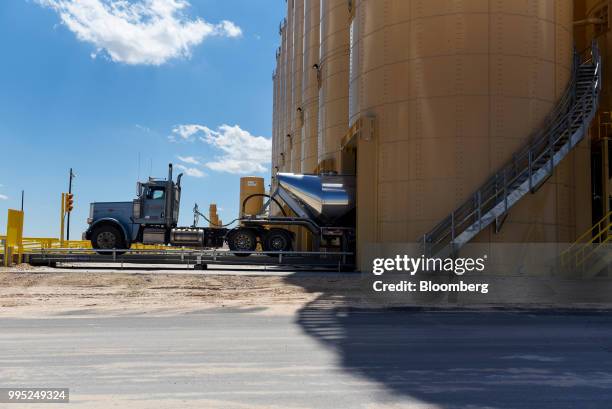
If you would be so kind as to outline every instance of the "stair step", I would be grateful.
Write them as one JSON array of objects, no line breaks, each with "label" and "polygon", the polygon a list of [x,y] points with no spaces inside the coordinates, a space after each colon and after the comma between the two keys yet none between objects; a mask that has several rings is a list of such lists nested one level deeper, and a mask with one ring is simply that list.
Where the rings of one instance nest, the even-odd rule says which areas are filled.
[{"label": "stair step", "polygon": [[545,159],[547,160],[541,160],[533,164],[533,171],[536,171],[541,169],[546,166],[547,167],[551,166],[550,165],[550,159]]}]

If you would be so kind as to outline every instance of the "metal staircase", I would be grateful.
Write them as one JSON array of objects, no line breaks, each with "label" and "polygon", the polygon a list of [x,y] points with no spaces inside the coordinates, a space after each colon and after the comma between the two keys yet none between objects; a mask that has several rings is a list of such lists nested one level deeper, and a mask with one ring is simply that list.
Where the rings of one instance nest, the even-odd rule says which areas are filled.
[{"label": "metal staircase", "polygon": [[443,257],[453,255],[480,232],[494,222],[498,232],[511,207],[530,192],[534,193],[552,175],[555,168],[562,160],[587,134],[589,126],[597,111],[601,86],[601,60],[597,43],[594,41],[585,56],[575,52],[571,78],[567,88],[556,107],[546,118],[543,125],[530,139],[526,146],[514,154],[512,160],[485,182],[471,197],[420,239],[425,254]]}]

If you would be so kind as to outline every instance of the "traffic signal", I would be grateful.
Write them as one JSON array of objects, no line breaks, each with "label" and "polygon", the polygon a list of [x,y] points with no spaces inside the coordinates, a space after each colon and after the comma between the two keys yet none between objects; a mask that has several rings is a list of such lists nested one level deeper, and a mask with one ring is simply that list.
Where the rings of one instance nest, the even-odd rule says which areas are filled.
[{"label": "traffic signal", "polygon": [[71,193],[67,193],[65,196],[65,210],[68,214],[69,213],[73,210],[74,204],[73,196],[75,196]]}]

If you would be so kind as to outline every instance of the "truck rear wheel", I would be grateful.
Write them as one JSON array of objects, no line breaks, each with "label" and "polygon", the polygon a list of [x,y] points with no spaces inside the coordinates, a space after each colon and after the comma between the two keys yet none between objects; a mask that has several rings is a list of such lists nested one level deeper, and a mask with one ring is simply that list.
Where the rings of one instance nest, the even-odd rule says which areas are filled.
[{"label": "truck rear wheel", "polygon": [[[275,252],[292,251],[292,239],[290,233],[282,229],[270,229],[266,234],[263,241],[263,247],[264,251],[273,251]],[[268,254],[269,256],[274,257],[278,257],[278,254]]]},{"label": "truck rear wheel", "polygon": [[[256,250],[257,244],[257,238],[255,234],[252,230],[248,229],[241,228],[231,233],[227,240],[229,247],[231,251],[246,251],[251,252]],[[237,256],[241,257],[245,257],[250,255],[250,253],[233,253]]]},{"label": "truck rear wheel", "polygon": [[[103,225],[94,229],[92,233],[91,240],[92,247],[97,250],[127,249],[126,242],[123,233],[117,228],[111,225]],[[111,255],[113,252],[103,251],[99,251],[98,254]],[[125,253],[123,252],[117,252],[118,255]]]}]

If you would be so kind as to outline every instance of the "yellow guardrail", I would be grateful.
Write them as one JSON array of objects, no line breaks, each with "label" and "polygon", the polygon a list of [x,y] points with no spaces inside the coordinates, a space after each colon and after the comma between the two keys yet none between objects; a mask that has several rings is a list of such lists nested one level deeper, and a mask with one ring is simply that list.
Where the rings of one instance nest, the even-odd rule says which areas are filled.
[{"label": "yellow guardrail", "polygon": [[561,254],[561,263],[564,268],[580,268],[603,246],[612,241],[612,210],[592,227],[581,235],[572,245]]},{"label": "yellow guardrail", "polygon": [[[22,240],[21,246],[18,247],[19,253],[25,253],[29,251],[35,251],[43,249],[55,249],[53,248],[71,249],[75,248],[84,249],[92,249],[91,242],[86,240],[66,240],[62,241],[57,238],[44,238],[24,237]],[[184,250],[186,247],[171,247],[163,245],[148,245],[137,243],[133,243],[130,249],[141,250]],[[7,240],[7,236],[0,235],[0,242]],[[0,246],[0,254],[4,253],[4,246]]]},{"label": "yellow guardrail", "polygon": [[[19,253],[22,253],[34,250],[58,248],[91,248],[91,245],[89,241],[76,240],[70,241],[64,240],[63,243],[60,239],[54,238],[42,238],[24,237],[21,241],[17,248]],[[4,241],[7,240],[7,236],[0,235],[0,241]],[[4,246],[0,246],[0,253],[4,252]]]},{"label": "yellow guardrail", "polygon": [[[0,235],[0,252],[5,266],[10,266],[14,263],[19,263],[23,259],[23,255],[28,253],[50,249],[92,249],[90,241],[82,240],[62,240],[61,238],[35,237],[23,237],[23,228],[24,212],[10,209],[8,211],[6,235]],[[148,245],[136,243],[131,245],[131,249],[138,250],[170,250],[181,251],[191,249],[187,247],[171,247],[163,245]]]}]

